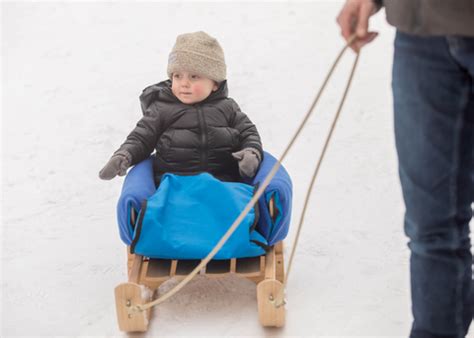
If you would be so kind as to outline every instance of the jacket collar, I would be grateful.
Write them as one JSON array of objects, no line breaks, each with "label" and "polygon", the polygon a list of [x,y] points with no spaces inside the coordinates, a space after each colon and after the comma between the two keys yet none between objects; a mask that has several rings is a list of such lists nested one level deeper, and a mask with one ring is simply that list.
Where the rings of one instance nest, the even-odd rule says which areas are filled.
[{"label": "jacket collar", "polygon": [[[172,83],[170,79],[163,81],[145,88],[140,96],[140,100],[143,112],[154,102],[158,100],[160,101],[174,103],[181,103],[177,97],[172,93],[171,86]],[[226,98],[228,97],[228,93],[227,80],[222,81],[217,90],[213,92],[204,100],[198,103],[198,105]]]}]

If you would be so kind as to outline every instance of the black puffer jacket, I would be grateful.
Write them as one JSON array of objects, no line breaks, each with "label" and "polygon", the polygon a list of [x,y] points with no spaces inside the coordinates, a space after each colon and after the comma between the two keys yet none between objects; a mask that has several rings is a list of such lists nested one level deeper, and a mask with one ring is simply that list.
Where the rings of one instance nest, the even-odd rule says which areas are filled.
[{"label": "black puffer jacket", "polygon": [[127,151],[131,156],[133,165],[145,159],[156,149],[156,159],[154,163],[155,181],[158,185],[161,177],[166,172],[184,174],[204,172],[209,172],[221,180],[230,181],[241,181],[237,162],[230,153],[249,147],[256,149],[263,159],[261,141],[255,126],[245,114],[241,112],[239,107],[234,100],[228,97],[228,91],[226,81],[222,83],[216,91],[203,101],[193,105],[182,104],[171,91],[171,81],[167,80],[145,88],[140,97],[142,108],[144,115],[119,149]]}]

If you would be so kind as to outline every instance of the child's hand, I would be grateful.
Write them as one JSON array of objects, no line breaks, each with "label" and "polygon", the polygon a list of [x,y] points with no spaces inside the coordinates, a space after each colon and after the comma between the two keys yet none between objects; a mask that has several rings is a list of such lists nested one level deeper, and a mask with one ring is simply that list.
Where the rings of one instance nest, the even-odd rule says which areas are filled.
[{"label": "child's hand", "polygon": [[116,176],[116,175],[123,176],[127,173],[126,172],[130,165],[130,161],[128,156],[120,152],[116,152],[111,158],[101,171],[99,173],[99,177],[104,180],[110,180]]},{"label": "child's hand", "polygon": [[258,151],[252,148],[246,148],[242,150],[231,154],[233,157],[238,160],[239,170],[241,176],[250,178],[254,177],[258,168],[260,161],[259,155]]}]

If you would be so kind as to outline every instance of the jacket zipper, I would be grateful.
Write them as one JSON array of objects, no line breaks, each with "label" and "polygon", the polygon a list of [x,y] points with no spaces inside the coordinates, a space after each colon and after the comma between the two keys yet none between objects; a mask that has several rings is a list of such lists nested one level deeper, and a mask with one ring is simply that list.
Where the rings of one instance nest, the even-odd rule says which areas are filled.
[{"label": "jacket zipper", "polygon": [[199,125],[200,125],[201,147],[201,170],[203,171],[207,171],[208,161],[208,156],[207,151],[208,153],[207,134],[207,126],[204,120],[204,118],[202,110],[200,106],[197,106]]}]

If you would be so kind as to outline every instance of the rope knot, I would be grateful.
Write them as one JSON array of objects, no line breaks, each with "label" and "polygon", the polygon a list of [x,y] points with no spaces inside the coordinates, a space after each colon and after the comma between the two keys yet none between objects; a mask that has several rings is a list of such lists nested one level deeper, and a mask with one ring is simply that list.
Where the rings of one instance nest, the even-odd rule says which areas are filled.
[{"label": "rope knot", "polygon": [[136,305],[132,306],[127,306],[127,309],[128,315],[131,315],[139,313],[144,311],[142,305]]},{"label": "rope knot", "polygon": [[274,299],[271,295],[269,299],[271,304],[276,308],[278,308],[282,306],[286,305],[286,300],[284,298],[280,299]]}]

